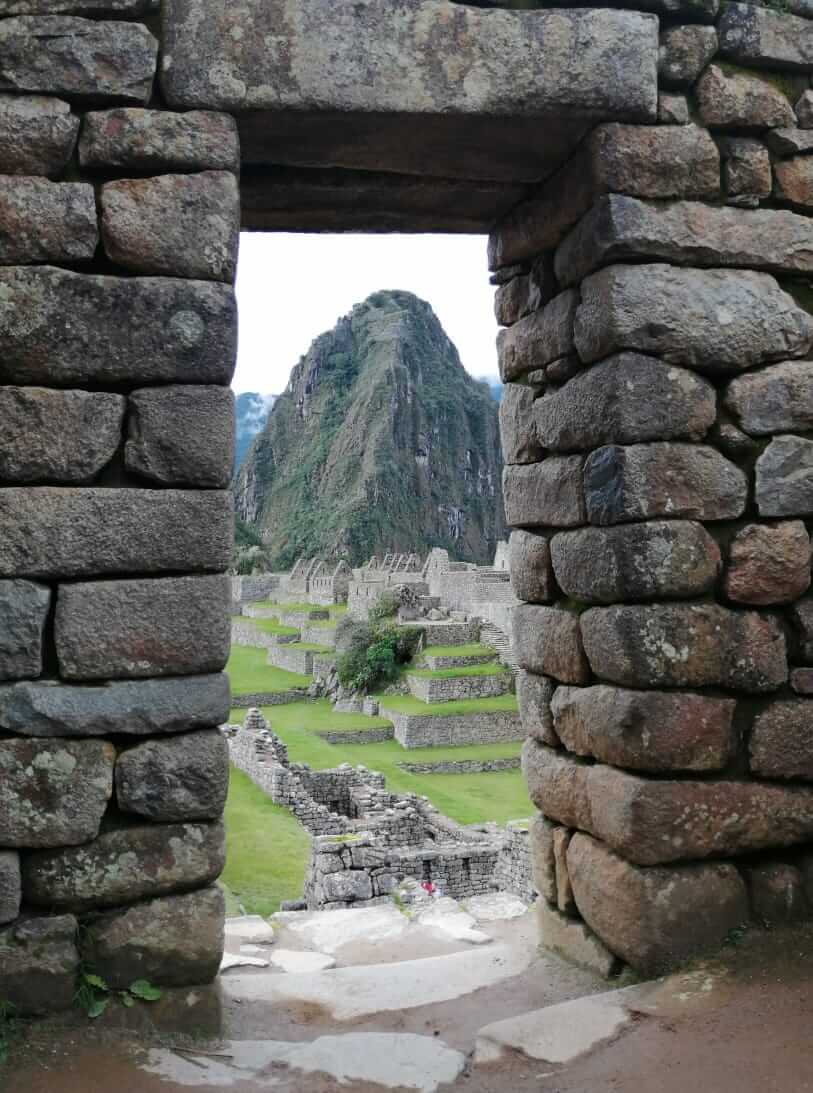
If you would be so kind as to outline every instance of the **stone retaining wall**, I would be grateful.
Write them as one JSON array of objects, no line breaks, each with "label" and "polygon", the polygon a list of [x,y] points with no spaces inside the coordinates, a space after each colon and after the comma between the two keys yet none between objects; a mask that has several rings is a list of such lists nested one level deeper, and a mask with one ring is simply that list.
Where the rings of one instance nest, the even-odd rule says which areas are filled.
[{"label": "stone retaining wall", "polygon": [[317,732],[317,736],[329,743],[334,745],[361,744],[371,744],[394,739],[395,729],[391,726],[355,731],[332,731]]},{"label": "stone retaining wall", "polygon": [[495,884],[498,889],[512,892],[529,903],[535,900],[538,895],[532,872],[531,852],[528,820],[509,822],[506,828],[505,841],[497,861],[494,877]]},{"label": "stone retaining wall", "polygon": [[509,770],[515,770],[520,768],[520,757],[489,760],[467,760],[418,763],[400,762],[395,765],[409,773],[456,774],[486,773]]},{"label": "stone retaining wall", "polygon": [[269,649],[282,645],[294,643],[298,640],[298,635],[275,634],[267,632],[249,622],[243,622],[233,619],[231,625],[231,643],[237,645]]},{"label": "stone retaining wall", "polygon": [[231,695],[231,709],[246,709],[254,707],[264,707],[289,704],[304,700],[309,696],[306,688],[292,689],[279,692],[264,692],[245,694]]},{"label": "stone retaining wall", "polygon": [[508,672],[478,675],[447,677],[436,677],[407,674],[407,680],[410,693],[426,703],[440,703],[450,701],[499,696],[510,690],[512,678]]},{"label": "stone retaining wall", "polygon": [[509,711],[490,711],[484,713],[436,716],[404,714],[382,707],[379,714],[393,723],[396,739],[405,749],[438,746],[458,746],[523,739],[525,734],[519,714]]}]

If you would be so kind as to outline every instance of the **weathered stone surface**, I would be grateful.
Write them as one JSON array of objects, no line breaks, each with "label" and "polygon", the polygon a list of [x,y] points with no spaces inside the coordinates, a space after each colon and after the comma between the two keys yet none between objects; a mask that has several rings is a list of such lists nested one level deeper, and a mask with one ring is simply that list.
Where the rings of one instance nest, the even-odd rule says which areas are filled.
[{"label": "weathered stone surface", "polygon": [[765,139],[767,144],[771,151],[781,156],[809,153],[813,151],[813,130],[801,128],[779,128],[766,132]]},{"label": "weathered stone surface", "polygon": [[225,858],[224,830],[221,823],[188,823],[184,824],[136,824],[105,829],[93,843],[55,851],[43,850],[26,855],[23,861],[23,899],[31,905],[83,911],[98,907],[109,907],[203,887],[215,881],[222,870]]},{"label": "weathered stone surface", "polygon": [[582,644],[579,626],[579,617],[573,612],[554,607],[520,604],[514,608],[511,615],[513,636],[512,647],[519,666],[531,672],[549,676],[562,682],[578,684],[587,682],[590,676],[589,668]]},{"label": "weathered stone surface", "polygon": [[764,517],[799,516],[813,515],[813,441],[798,436],[780,436],[773,439],[756,463],[756,500],[760,515]]},{"label": "weathered stone surface", "polygon": [[4,925],[15,920],[19,916],[21,900],[21,881],[19,855],[16,851],[8,850],[0,850],[0,925]]},{"label": "weathered stone surface", "polygon": [[748,525],[737,534],[731,543],[729,563],[724,580],[724,589],[727,596],[736,602],[759,605],[766,605],[790,602],[798,598],[808,589],[811,579],[811,545],[804,523],[800,521],[788,521],[773,525]]},{"label": "weathered stone surface", "polygon": [[[240,39],[230,33],[232,8],[225,0],[173,0],[164,6],[163,90],[170,105],[181,108],[317,110],[419,114],[539,115],[565,107],[572,113],[640,120],[654,120],[656,90],[657,22],[651,15],[605,11],[485,12],[472,7],[438,8],[434,2],[417,2],[406,9],[394,1],[338,7],[323,0],[300,0],[294,11],[289,2],[270,5],[264,0],[252,0],[243,7]],[[469,73],[469,79],[456,78],[437,65],[437,58],[455,56],[457,73]],[[269,39],[284,44],[288,62],[280,67],[278,51],[267,48]]]},{"label": "weathered stone surface", "polygon": [[499,325],[510,325],[543,306],[553,298],[557,291],[553,274],[552,253],[534,263],[530,271],[524,272],[525,266],[513,267],[522,272],[501,282],[495,293],[495,317]]},{"label": "weathered stone surface", "polygon": [[550,547],[556,582],[566,596],[585,603],[607,603],[677,597],[702,596],[712,589],[721,567],[720,551],[715,542],[700,524],[675,520],[634,524],[612,528],[586,528],[554,535]]},{"label": "weathered stone surface", "polygon": [[122,811],[140,814],[152,820],[167,822],[218,818],[222,813],[227,793],[229,768],[227,741],[218,729],[183,734],[163,740],[152,740],[128,749],[119,755],[115,770],[116,799]]},{"label": "weathered stone surface", "polygon": [[688,958],[721,945],[730,931],[748,920],[748,901],[744,883],[734,866],[727,864],[690,865],[681,867],[640,869],[633,866],[587,835],[575,834],[568,850],[568,863],[577,905],[586,922],[609,948],[641,974],[650,975],[665,972]]},{"label": "weathered stone surface", "polygon": [[99,238],[93,187],[82,183],[56,183],[43,178],[9,176],[0,178],[0,215],[4,228],[0,241],[0,264],[7,265],[49,262],[80,262],[92,259]]},{"label": "weathered stone surface", "polygon": [[26,848],[71,846],[91,840],[98,834],[101,821],[112,792],[115,752],[111,744],[101,741],[0,739],[0,846]]},{"label": "weathered stone surface", "polygon": [[794,429],[806,430],[813,427],[813,361],[787,361],[734,379],[726,391],[725,406],[738,416],[741,427],[750,434],[758,436]]},{"label": "weathered stone surface", "polygon": [[511,533],[509,544],[511,581],[514,591],[518,598],[528,603],[548,603],[554,599],[556,590],[551,562],[549,538],[526,530],[516,530]]},{"label": "weathered stone surface", "polygon": [[770,275],[746,271],[679,269],[665,264],[612,266],[588,277],[583,283],[581,302],[575,316],[575,344],[582,361],[594,361],[625,348],[661,356],[668,362],[712,373],[737,372],[764,361],[805,354],[813,341],[813,320]]},{"label": "weathered stone surface", "polygon": [[790,211],[770,209],[749,210],[684,202],[654,204],[621,195],[609,195],[598,201],[594,207],[576,226],[557,250],[555,265],[557,278],[564,284],[575,284],[599,266],[631,259],[644,259],[707,267],[750,267],[771,272],[813,272],[813,220]]},{"label": "weathered stone surface", "polygon": [[658,95],[658,122],[662,125],[688,125],[690,117],[687,99],[684,95],[662,92]]},{"label": "weathered stone surface", "polygon": [[710,441],[728,457],[736,462],[746,461],[756,458],[761,450],[760,443],[731,423],[726,421],[719,421],[710,435]]},{"label": "weathered stone surface", "polygon": [[813,598],[805,598],[794,604],[791,613],[791,618],[798,633],[799,654],[803,663],[813,664]]},{"label": "weathered stone surface", "polygon": [[21,15],[45,15],[68,14],[94,16],[118,15],[124,17],[138,16],[155,9],[157,0],[0,0],[0,16]]},{"label": "weathered stone surface", "polygon": [[0,483],[66,482],[79,483],[90,481],[113,458],[120,443],[126,400],[121,396],[103,392],[63,391],[38,387],[1,386],[0,391],[0,417],[4,427],[0,435]]},{"label": "weathered stone surface", "polygon": [[717,51],[717,33],[713,27],[689,24],[670,27],[661,34],[659,52],[659,76],[663,86],[677,88],[690,88]]},{"label": "weathered stone surface", "polygon": [[145,978],[153,984],[169,987],[180,987],[211,982],[217,976],[223,952],[225,904],[221,889],[213,886],[192,893],[156,899],[136,906],[101,914],[91,919],[81,937],[81,954],[84,961],[114,989],[125,989],[138,979]]},{"label": "weathered stone surface", "polygon": [[781,924],[803,920],[810,917],[810,910],[805,894],[801,870],[791,864],[780,862],[767,862],[747,869],[745,873],[753,914],[766,925]]},{"label": "weathered stone surface", "polygon": [[232,283],[235,277],[240,223],[239,192],[234,174],[221,171],[206,171],[191,175],[171,174],[144,179],[114,181],[103,185],[101,192],[101,230],[105,251],[114,262],[137,273],[158,274]]},{"label": "weathered stone surface", "polygon": [[532,802],[551,819],[590,833],[636,865],[656,865],[670,862],[732,855],[807,842],[813,829],[813,787],[780,785],[767,782],[715,780],[678,780],[643,778],[603,764],[589,764],[528,738],[523,746],[523,764]]},{"label": "weathered stone surface", "polygon": [[233,469],[235,428],[234,394],[229,389],[216,386],[177,385],[134,391],[129,397],[128,438],[125,449],[125,464],[128,470],[166,485],[183,485],[207,488],[225,488],[229,486]]},{"label": "weathered stone surface", "polygon": [[516,692],[518,705],[523,727],[527,734],[553,746],[558,746],[558,740],[553,730],[553,721],[550,705],[554,690],[554,685],[550,679],[521,669],[516,676]]},{"label": "weathered stone surface", "polygon": [[503,472],[503,492],[507,524],[517,527],[543,525],[558,527],[575,526],[585,522],[585,513],[582,480],[582,456],[550,457],[538,464],[506,466]]},{"label": "weathered stone surface", "polygon": [[157,63],[158,44],[146,27],[138,23],[93,20],[59,15],[24,15],[3,20],[0,24],[0,89],[19,92],[38,92],[99,103],[109,101],[145,104],[150,96]]},{"label": "weathered stone surface", "polygon": [[62,174],[73,152],[80,126],[80,119],[71,113],[68,103],[54,98],[39,96],[18,96],[0,93],[0,174],[56,177]]},{"label": "weathered stone surface", "polygon": [[770,82],[757,75],[738,72],[727,74],[718,65],[710,65],[702,75],[695,88],[701,122],[710,128],[762,129],[793,126],[795,121],[793,110],[785,95]]},{"label": "weathered stone surface", "polygon": [[635,687],[723,686],[752,693],[773,691],[787,680],[786,646],[783,631],[775,620],[752,612],[734,611],[709,603],[687,604],[631,605],[592,608],[581,615],[581,631],[587,657],[596,675],[612,682]]},{"label": "weathered stone surface", "polygon": [[779,161],[774,168],[774,193],[777,198],[800,208],[807,209],[813,207],[813,163],[809,156],[802,155]]},{"label": "weathered stone surface", "polygon": [[565,916],[543,899],[535,903],[542,945],[573,963],[606,978],[616,973],[620,965],[620,961],[586,925],[583,921]]},{"label": "weathered stone surface", "polygon": [[701,440],[716,419],[716,394],[708,382],[683,369],[667,365],[655,358],[627,352],[615,355],[578,374],[562,387],[544,395],[532,403],[535,434],[543,448],[555,451],[582,451],[606,443],[630,444],[638,441],[680,439]]},{"label": "weathered stone surface", "polygon": [[810,21],[787,13],[769,10],[763,6],[749,3],[729,2],[724,5],[719,24],[720,52],[724,56],[751,66],[786,69],[807,72],[813,71],[813,26]]},{"label": "weathered stone surface", "polygon": [[0,997],[14,1007],[15,1013],[20,1016],[41,1015],[70,1008],[74,1003],[80,958],[76,943],[78,924],[72,915],[25,917],[0,933]]},{"label": "weathered stone surface", "polygon": [[240,162],[239,145],[235,120],[227,114],[199,111],[181,114],[138,108],[116,108],[107,111],[91,112],[85,115],[79,149],[80,162],[84,170],[126,169],[146,173],[197,171],[238,171]]},{"label": "weathered stone surface", "polygon": [[211,675],[108,683],[103,686],[66,685],[53,682],[21,683],[0,686],[0,728],[27,736],[44,737],[60,735],[65,737],[119,735],[143,736],[182,732],[216,726],[228,720],[230,705],[229,681],[225,673]]},{"label": "weathered stone surface", "polygon": [[533,882],[543,901],[556,902],[555,862],[553,848],[553,839],[554,825],[541,814],[536,813],[529,826],[529,838],[530,854]]},{"label": "weathered stone surface", "polygon": [[509,328],[500,331],[497,340],[500,373],[503,383],[515,379],[532,370],[540,368],[571,352],[573,348],[573,320],[579,300],[578,291],[571,289],[556,296],[542,309],[534,312]]},{"label": "weathered stone surface", "polygon": [[566,858],[568,845],[573,834],[569,829],[562,827],[555,827],[553,833],[553,845],[556,881],[556,901],[559,912],[566,914],[574,914],[576,909],[569,877]]},{"label": "weathered stone surface", "polygon": [[101,576],[132,572],[223,571],[229,566],[233,528],[231,495],[224,491],[200,491],[31,487],[11,487],[0,491],[0,575],[12,577],[64,577]]},{"label": "weathered stone surface", "polygon": [[767,149],[762,142],[752,138],[739,137],[737,138],[725,138],[720,142],[723,161],[723,175],[724,187],[729,203],[742,207],[756,208],[760,201],[770,196],[772,189],[772,171],[770,157]]},{"label": "weathered stone surface", "polygon": [[544,451],[537,438],[533,413],[534,395],[533,388],[519,384],[506,384],[503,388],[499,410],[500,432],[504,464],[532,463],[539,461],[544,456]]},{"label": "weathered stone surface", "polygon": [[353,871],[329,874],[323,878],[322,885],[323,897],[330,902],[351,902],[367,900],[373,898],[373,890],[371,878],[367,871]]},{"label": "weathered stone surface", "polygon": [[592,524],[603,525],[656,517],[683,517],[712,521],[739,517],[745,509],[748,487],[746,474],[710,446],[668,443],[637,444],[627,447],[612,445],[599,448],[588,457],[584,467],[584,486],[587,515]]},{"label": "weathered stone surface", "polygon": [[756,775],[771,778],[813,780],[813,703],[801,698],[784,701],[774,701],[756,716],[752,728],[749,747],[751,769]]},{"label": "weathered stone surface", "polygon": [[15,680],[38,677],[42,671],[42,656],[43,634],[50,604],[50,590],[44,586],[21,580],[0,580],[0,618],[2,622],[0,629],[0,680]]},{"label": "weathered stone surface", "polygon": [[222,671],[229,656],[231,589],[228,575],[100,581],[59,585],[55,620],[55,638],[60,674],[66,680],[98,680],[208,674]]},{"label": "weathered stone surface", "polygon": [[809,668],[797,668],[791,670],[790,677],[790,685],[792,690],[796,693],[802,695],[809,695],[813,694],[813,669]]},{"label": "weathered stone surface", "polygon": [[0,270],[0,382],[60,386],[89,383],[128,384],[186,382],[228,384],[232,376],[236,352],[237,318],[233,291],[223,285],[169,278],[124,278],[79,274],[49,267],[37,268],[13,267]]},{"label": "weathered stone surface", "polygon": [[802,93],[795,105],[794,110],[799,128],[805,130],[813,129],[813,91],[807,90]]},{"label": "weathered stone surface", "polygon": [[733,755],[736,743],[732,724],[736,701],[699,694],[630,690],[602,685],[583,688],[559,686],[556,690],[551,707],[556,735],[568,751],[620,767],[644,771],[707,771],[724,769]]}]

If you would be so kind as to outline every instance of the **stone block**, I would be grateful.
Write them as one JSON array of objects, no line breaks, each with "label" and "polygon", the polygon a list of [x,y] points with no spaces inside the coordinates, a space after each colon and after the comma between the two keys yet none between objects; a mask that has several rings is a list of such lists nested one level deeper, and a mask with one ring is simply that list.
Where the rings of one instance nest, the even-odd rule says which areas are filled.
[{"label": "stone block", "polygon": [[60,676],[68,680],[132,679],[159,676],[200,675],[219,672],[225,667],[230,647],[231,578],[225,575],[99,581],[59,585],[55,621],[55,640]]},{"label": "stone block", "polygon": [[805,695],[809,695],[813,694],[813,669],[809,668],[797,668],[791,670],[790,677],[790,684],[791,688],[796,694]]},{"label": "stone block", "polygon": [[729,561],[724,581],[724,590],[729,599],[737,602],[764,606],[794,601],[809,588],[811,580],[811,546],[808,534],[803,521],[788,521],[773,525],[748,525],[737,534],[731,543]]},{"label": "stone block", "polygon": [[4,925],[15,920],[19,916],[21,901],[21,881],[19,855],[15,850],[0,850],[0,925]]},{"label": "stone block", "polygon": [[579,298],[577,290],[571,289],[554,297],[545,307],[520,320],[509,328],[500,331],[497,340],[500,374],[504,383],[514,380],[530,371],[538,369],[570,353],[573,348],[573,321]]},{"label": "stone block", "polygon": [[103,185],[101,191],[101,232],[105,251],[112,261],[136,273],[155,274],[232,283],[235,277],[240,223],[240,202],[236,179],[231,172],[206,171],[190,175],[170,174],[144,179],[119,180]]},{"label": "stone block", "polygon": [[133,391],[129,398],[128,437],[125,449],[125,465],[129,471],[166,485],[182,485],[206,488],[226,488],[230,484],[234,461],[235,423],[234,395],[229,389],[216,386],[179,385]]},{"label": "stone block", "polygon": [[70,263],[88,261],[93,258],[98,240],[98,227],[93,187],[83,183],[58,183],[42,178],[9,176],[0,178],[0,215],[4,228],[0,242],[0,264]]},{"label": "stone block", "polygon": [[0,483],[62,482],[79,484],[91,480],[111,461],[120,444],[126,399],[113,393],[57,390],[39,387],[0,386],[0,419],[5,424],[0,439]]},{"label": "stone block", "polygon": [[0,16],[23,15],[45,15],[68,14],[88,16],[106,16],[137,17],[155,9],[157,0],[0,0]]},{"label": "stone block", "polygon": [[[540,308],[550,301],[557,292],[553,272],[552,254],[536,261],[529,272],[521,272],[500,284],[495,293],[494,306],[497,323],[504,326],[509,326]],[[525,270],[521,265],[518,270]]]},{"label": "stone block", "polygon": [[69,16],[36,14],[3,19],[0,25],[0,90],[41,93],[100,103],[109,102],[145,104],[150,97],[157,64],[158,43],[145,26],[133,22],[99,21]]},{"label": "stone block", "polygon": [[617,974],[620,967],[620,961],[586,925],[583,921],[569,918],[562,914],[543,899],[536,902],[536,909],[542,945],[572,963],[605,978]]},{"label": "stone block", "polygon": [[551,541],[551,556],[556,582],[566,596],[584,603],[607,603],[665,598],[701,596],[712,590],[721,568],[721,555],[716,543],[700,524],[669,519],[609,528],[585,528],[557,534]]},{"label": "stone block", "polygon": [[704,267],[748,267],[778,273],[813,273],[813,219],[789,211],[774,209],[750,210],[680,201],[667,204],[650,203],[622,195],[609,195],[600,199],[592,209],[576,226],[558,248],[555,261],[556,276],[563,285],[577,283],[599,266],[636,259]]},{"label": "stone block", "polygon": [[14,848],[33,848],[71,846],[89,841],[96,836],[112,792],[115,749],[107,741],[53,739],[39,740],[7,738],[0,741],[0,846]]},{"label": "stone block", "polygon": [[756,463],[756,502],[761,517],[803,516],[813,515],[813,441],[806,438],[788,435],[773,438]]},{"label": "stone block", "polygon": [[754,460],[759,454],[762,446],[759,442],[745,433],[732,423],[722,420],[715,427],[710,435],[711,442],[716,446],[728,457],[735,462],[740,463]]},{"label": "stone block", "polygon": [[678,439],[701,440],[716,419],[716,394],[711,384],[688,371],[636,353],[619,353],[578,374],[557,390],[546,393],[531,404],[536,437],[544,449],[560,452],[582,451],[607,443],[632,444],[640,441]]},{"label": "stone block", "polygon": [[768,80],[756,74],[737,72],[728,74],[718,65],[710,65],[702,75],[695,88],[701,123],[710,128],[733,128],[747,130],[758,130],[793,126],[795,122],[794,112],[786,96]]},{"label": "stone block", "polygon": [[24,901],[30,905],[83,912],[97,908],[112,907],[203,887],[214,882],[222,870],[225,859],[225,839],[222,823],[187,823],[183,824],[138,824],[110,827],[87,845],[58,850],[41,850],[26,855],[22,864]]},{"label": "stone block", "polygon": [[370,899],[373,897],[372,881],[367,871],[353,870],[329,874],[321,879],[322,899],[326,902],[339,901],[349,903]]},{"label": "stone block", "polygon": [[681,517],[711,521],[737,518],[744,512],[748,493],[748,480],[743,471],[710,446],[666,442],[628,446],[609,445],[592,452],[585,462],[583,475],[585,506],[591,524],[602,525],[659,517]]},{"label": "stone block", "polygon": [[663,125],[688,125],[690,120],[689,108],[686,96],[667,92],[660,92],[658,98],[658,122]]},{"label": "stone block", "polygon": [[729,2],[724,5],[719,23],[720,52],[723,56],[751,67],[763,67],[805,72],[813,72],[813,26],[809,19],[798,17],[785,11],[773,11],[759,5],[749,3]]},{"label": "stone block", "polygon": [[556,904],[560,913],[572,915],[576,913],[576,909],[569,877],[566,857],[568,845],[573,834],[569,829],[562,827],[555,827],[553,833],[553,846],[556,881]]},{"label": "stone block", "polygon": [[587,682],[590,676],[589,667],[583,650],[578,617],[575,613],[560,608],[525,604],[515,606],[511,614],[512,628],[512,646],[519,667],[538,674],[550,676],[562,682],[579,684]]},{"label": "stone block", "polygon": [[744,271],[678,269],[668,265],[612,266],[588,277],[581,286],[582,295],[575,321],[575,344],[582,361],[598,360],[622,349],[633,349],[661,357],[666,361],[714,374],[740,371],[768,360],[803,355],[813,343],[813,319],[767,274]]},{"label": "stone block", "polygon": [[542,902],[556,903],[556,887],[555,864],[553,845],[553,834],[556,827],[540,813],[536,813],[529,825],[529,847],[533,882]]},{"label": "stone block", "polygon": [[750,736],[750,766],[753,773],[760,777],[813,781],[813,704],[803,698],[782,701],[773,701],[755,717]]},{"label": "stone block", "polygon": [[733,723],[735,700],[700,694],[631,690],[601,685],[582,688],[561,686],[557,688],[551,706],[555,734],[569,752],[623,768],[658,773],[665,771],[711,771],[724,769],[734,754],[736,744]]},{"label": "stone block", "polygon": [[508,466],[503,469],[503,494],[507,524],[515,527],[545,525],[556,527],[571,527],[584,523],[586,519],[582,479],[583,458],[579,456],[548,457],[540,463]]},{"label": "stone block", "polygon": [[725,407],[738,417],[741,428],[751,435],[758,436],[790,430],[805,430],[813,428],[813,361],[785,361],[778,364],[735,378],[729,385],[725,394]]},{"label": "stone block", "polygon": [[32,582],[16,580],[0,580],[0,617],[2,621],[0,632],[0,680],[15,680],[38,677],[42,671],[43,636],[50,603],[51,593],[47,587]]},{"label": "stone block", "polygon": [[[523,746],[523,761],[531,801],[552,820],[594,835],[631,863],[644,866],[747,853],[808,842],[813,830],[813,787],[750,781],[643,778],[600,763],[588,764],[528,738]],[[576,902],[583,913],[576,888]]]},{"label": "stone block", "polygon": [[69,104],[58,99],[42,96],[20,96],[0,93],[0,174],[12,175],[58,177],[62,174],[73,153],[80,126],[80,118],[71,113]]},{"label": "stone block", "polygon": [[779,161],[774,166],[774,196],[780,200],[802,209],[810,209],[813,205],[813,165],[807,155],[801,155]]},{"label": "stone block", "polygon": [[79,971],[80,958],[76,943],[78,927],[76,919],[69,915],[50,915],[41,917],[25,916],[0,933],[0,997],[14,1008],[16,1016],[37,1016],[68,1009],[74,1005],[77,975]]},{"label": "stone block", "polygon": [[547,603],[555,599],[556,590],[551,563],[549,540],[544,536],[528,531],[516,530],[511,533],[509,542],[511,582],[514,591],[518,598],[528,603]]},{"label": "stone block", "polygon": [[797,602],[791,609],[790,616],[798,635],[798,654],[802,662],[806,664],[813,664],[813,598],[808,597]]},{"label": "stone block", "polygon": [[226,491],[200,491],[31,487],[10,487],[0,491],[0,576],[58,578],[113,575],[130,572],[157,573],[189,570],[222,571],[228,567],[232,550],[233,516],[231,497]]},{"label": "stone block", "polygon": [[135,981],[143,978],[154,984],[165,987],[184,987],[212,982],[218,974],[224,946],[225,901],[221,890],[216,885],[191,893],[154,899],[136,906],[106,912],[92,918],[81,936],[81,957],[113,989],[126,989]]},{"label": "stone block", "polygon": [[533,463],[542,459],[544,452],[537,438],[533,413],[534,391],[531,387],[518,384],[506,384],[503,388],[499,411],[500,432],[504,464]]},{"label": "stone block", "polygon": [[643,975],[657,975],[670,970],[689,958],[722,945],[728,933],[748,920],[748,902],[744,881],[732,865],[715,863],[667,868],[640,869],[630,864],[587,835],[576,833],[567,852],[576,902],[583,918],[609,949]]},{"label": "stone block", "polygon": [[60,386],[92,384],[129,385],[182,382],[230,384],[236,353],[237,319],[234,292],[226,286],[174,278],[125,278],[79,274],[57,268],[0,267],[0,382]]},{"label": "stone block", "polygon": [[810,153],[813,149],[813,131],[801,128],[779,128],[767,132],[764,138],[769,149],[777,155],[782,156]]},{"label": "stone block", "polygon": [[553,719],[551,711],[551,702],[554,692],[554,684],[550,679],[521,669],[516,676],[516,696],[523,727],[527,735],[541,740],[551,746],[558,746],[558,740],[553,729]]},{"label": "stone block", "polygon": [[746,869],[745,874],[753,914],[765,925],[781,925],[804,920],[810,917],[810,909],[805,894],[802,873],[796,866],[781,862],[768,862]]},{"label": "stone block", "polygon": [[671,26],[661,33],[659,51],[659,80],[665,87],[687,89],[693,85],[717,51],[718,43],[715,27],[693,24]]},{"label": "stone block", "polygon": [[165,111],[139,108],[115,108],[107,111],[91,112],[85,115],[79,147],[80,164],[84,170],[97,171],[126,170],[142,173],[158,174],[172,172],[223,171],[238,172],[240,164],[239,141],[235,119],[225,114],[201,111],[178,114]]},{"label": "stone block", "polygon": [[723,138],[720,143],[723,160],[723,175],[724,187],[729,203],[742,207],[757,207],[760,201],[770,196],[772,189],[772,171],[770,157],[767,149],[761,141],[751,138]]},{"label": "stone block", "polygon": [[711,603],[697,604],[624,605],[591,608],[581,615],[581,628],[586,654],[595,675],[612,682],[631,687],[684,687],[721,686],[750,693],[770,692],[787,681],[786,643],[782,628],[776,620],[753,612],[733,611]]},{"label": "stone block", "polygon": [[81,737],[115,735],[146,736],[190,731],[220,725],[228,720],[230,705],[229,681],[224,672],[212,675],[116,682],[93,686],[68,685],[49,681],[0,685],[0,729],[35,737]]},{"label": "stone block", "polygon": [[802,93],[795,105],[794,110],[799,128],[803,130],[808,130],[813,129],[813,91],[807,90]]}]

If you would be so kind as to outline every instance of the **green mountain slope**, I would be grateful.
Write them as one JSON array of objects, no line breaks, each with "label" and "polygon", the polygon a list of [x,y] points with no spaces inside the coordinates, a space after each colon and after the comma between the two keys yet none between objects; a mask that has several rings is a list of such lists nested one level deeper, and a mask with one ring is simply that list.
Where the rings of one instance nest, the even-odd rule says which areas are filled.
[{"label": "green mountain slope", "polygon": [[345,556],[353,565],[386,551],[425,552],[434,545],[447,548],[454,557],[485,562],[491,559],[496,541],[505,535],[497,406],[487,384],[471,379],[429,304],[405,291],[380,291],[358,305],[329,332],[318,337],[294,369],[287,389],[277,400],[262,432],[255,438],[234,483],[238,516],[261,532],[275,569],[289,567],[299,555]]}]

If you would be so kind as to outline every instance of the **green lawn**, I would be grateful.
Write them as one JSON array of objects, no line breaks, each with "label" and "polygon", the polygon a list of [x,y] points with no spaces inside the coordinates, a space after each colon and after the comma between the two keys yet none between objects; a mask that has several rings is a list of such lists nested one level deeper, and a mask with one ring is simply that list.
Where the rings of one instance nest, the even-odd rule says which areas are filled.
[{"label": "green lawn", "polygon": [[415,669],[406,667],[405,674],[425,678],[453,678],[473,676],[480,676],[503,675],[508,674],[508,670],[504,666],[491,663],[490,663],[443,669]]},{"label": "green lawn", "polygon": [[308,651],[321,654],[334,652],[331,647],[315,643],[299,642],[285,644],[282,648],[301,651]]},{"label": "green lawn", "polygon": [[279,623],[276,619],[270,618],[250,618],[246,620],[257,629],[267,633],[282,635],[299,635],[299,629],[295,627],[285,626]]},{"label": "green lawn", "polygon": [[251,646],[243,646],[233,645],[226,669],[231,681],[233,693],[237,694],[282,692],[295,688],[307,687],[312,681],[311,677],[272,666],[267,663],[267,650]]},{"label": "green lawn", "polygon": [[335,619],[346,613],[348,607],[344,604],[323,606],[306,603],[286,603],[280,604],[270,601],[262,601],[251,605],[257,607],[271,609],[275,610],[282,614],[304,613],[316,610],[327,610],[330,614],[331,618]]},{"label": "green lawn", "polygon": [[495,711],[518,711],[517,702],[514,694],[509,693],[505,695],[474,699],[458,700],[443,703],[427,704],[413,696],[393,695],[375,695],[376,699],[385,707],[394,712],[413,715],[430,716],[446,716]]},{"label": "green lawn", "polygon": [[227,835],[227,860],[222,880],[227,891],[227,902],[232,913],[236,911],[235,902],[243,905],[247,912],[267,916],[276,912],[281,901],[301,898],[304,874],[310,843],[309,836],[288,810],[276,805],[241,772],[232,767],[225,816]]},{"label": "green lawn", "polygon": [[496,651],[491,647],[479,644],[469,644],[465,645],[441,646],[430,646],[425,648],[421,655],[466,657],[469,657],[490,655],[496,658]]}]

